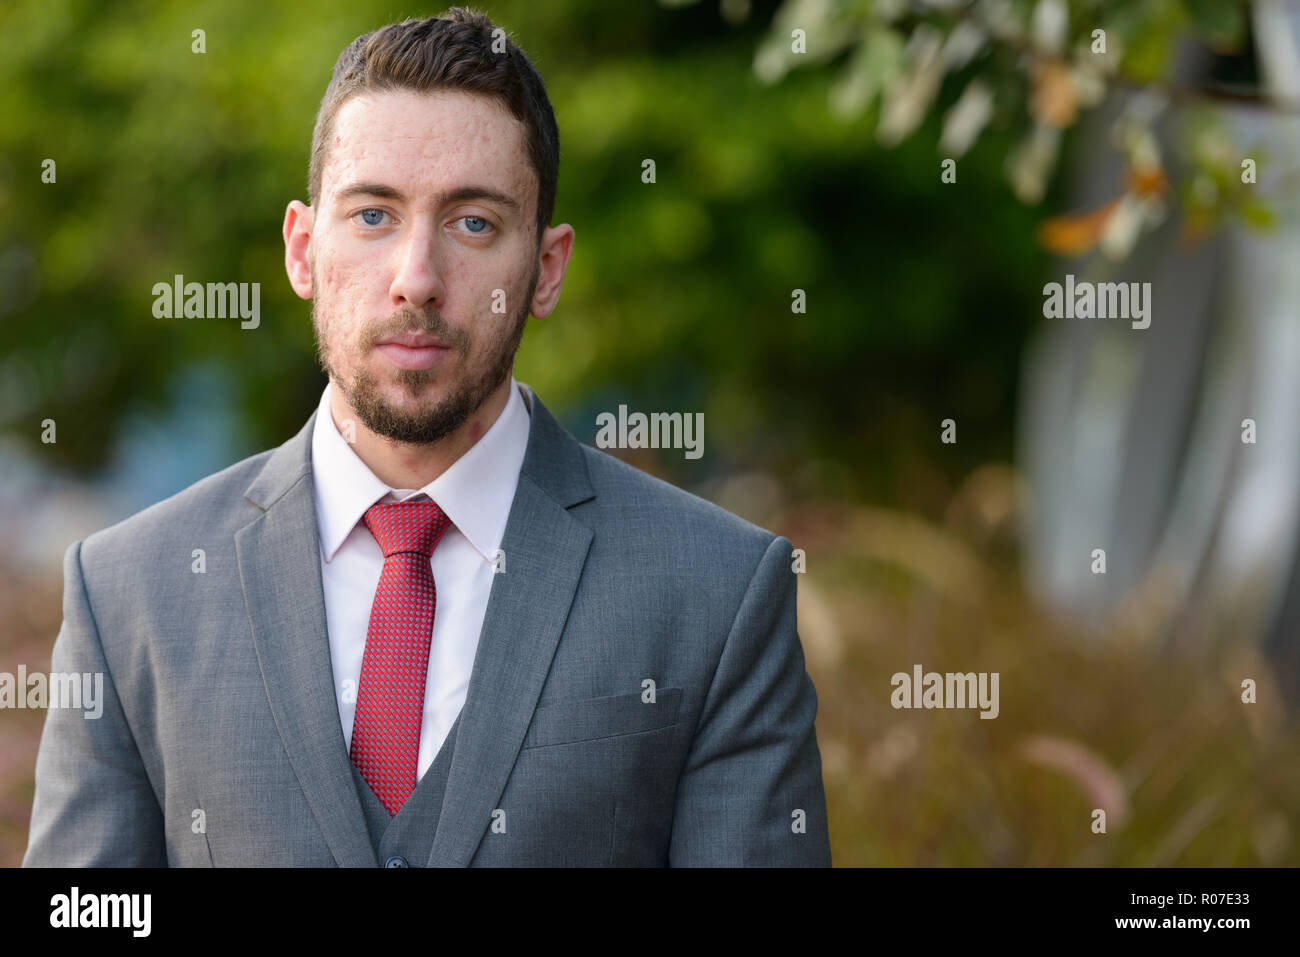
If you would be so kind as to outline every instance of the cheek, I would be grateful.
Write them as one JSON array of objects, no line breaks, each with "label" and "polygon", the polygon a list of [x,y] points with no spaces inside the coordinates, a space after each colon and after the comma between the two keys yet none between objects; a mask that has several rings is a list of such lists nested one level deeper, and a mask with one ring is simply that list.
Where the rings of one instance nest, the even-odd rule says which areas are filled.
[{"label": "cheek", "polygon": [[365,271],[353,265],[345,264],[337,260],[331,259],[321,265],[318,276],[321,286],[321,292],[332,301],[337,301],[345,297],[356,294],[358,284]]},{"label": "cheek", "polygon": [[323,313],[331,338],[342,340],[354,336],[358,316],[363,313],[369,288],[367,282],[372,283],[376,272],[343,265],[336,262],[319,263],[314,292],[317,302],[317,308]]},{"label": "cheek", "polygon": [[525,299],[528,294],[532,263],[511,259],[510,261],[490,264],[468,262],[462,267],[467,289],[473,289],[469,294],[469,311],[482,319],[481,325],[491,329],[493,337],[507,334],[519,310],[526,306]]},{"label": "cheek", "polygon": [[356,296],[364,282],[374,283],[382,272],[379,261],[380,254],[377,245],[350,241],[347,234],[338,230],[331,230],[321,238],[317,252],[319,277],[327,294],[336,298],[343,295]]}]

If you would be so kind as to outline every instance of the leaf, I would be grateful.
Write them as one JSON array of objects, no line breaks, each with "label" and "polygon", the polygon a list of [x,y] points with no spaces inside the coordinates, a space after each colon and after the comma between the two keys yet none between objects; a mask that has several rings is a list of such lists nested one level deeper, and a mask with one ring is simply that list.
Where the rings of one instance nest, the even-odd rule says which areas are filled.
[{"label": "leaf", "polygon": [[1122,66],[1123,72],[1133,81],[1140,84],[1156,83],[1167,77],[1171,68],[1174,42],[1179,33],[1177,18],[1164,9],[1159,8],[1149,11],[1135,25],[1135,30],[1128,39],[1126,52]]},{"label": "leaf", "polygon": [[1004,165],[1007,176],[1017,197],[1024,203],[1031,204],[1040,202],[1045,191],[1048,177],[1056,163],[1059,152],[1061,130],[1035,121],[1032,131],[1009,153]]},{"label": "leaf", "polygon": [[1256,200],[1252,200],[1243,203],[1239,208],[1239,212],[1244,222],[1257,229],[1268,231],[1275,229],[1277,225],[1277,217],[1275,211],[1270,207]]},{"label": "leaf", "polygon": [[1126,193],[1121,198],[1118,204],[1109,218],[1099,239],[1099,246],[1103,255],[1112,261],[1122,261],[1130,254],[1142,230],[1147,223],[1149,204],[1130,193]]},{"label": "leaf", "polygon": [[1186,0],[1188,12],[1197,27],[1217,52],[1233,52],[1241,49],[1245,35],[1245,19],[1241,5],[1231,0]]},{"label": "leaf", "polygon": [[969,83],[958,100],[945,116],[941,138],[940,147],[947,155],[957,157],[965,153],[974,142],[994,113],[994,98],[991,90],[979,77]]},{"label": "leaf", "polygon": [[895,32],[887,28],[869,30],[859,45],[847,66],[830,90],[830,102],[835,114],[843,118],[854,118],[864,112],[881,90],[889,87],[896,81],[903,67],[903,39]]},{"label": "leaf", "polygon": [[1111,216],[1117,208],[1119,197],[1090,212],[1079,214],[1066,214],[1050,218],[1041,223],[1036,231],[1039,244],[1048,251],[1060,256],[1080,256],[1092,249],[1099,241]]},{"label": "leaf", "polygon": [[912,133],[923,121],[935,98],[946,71],[946,65],[941,55],[941,37],[937,31],[923,25],[915,30],[904,51],[910,67],[885,93],[877,129],[878,140],[885,146],[895,146]]},{"label": "leaf", "polygon": [[1128,174],[1129,190],[1140,198],[1164,194],[1169,188],[1168,178],[1162,166],[1152,164],[1131,169]]},{"label": "leaf", "polygon": [[1070,69],[1063,61],[1051,60],[1036,63],[1032,75],[1033,88],[1030,101],[1030,110],[1034,117],[1044,124],[1056,128],[1065,128],[1073,123],[1077,114],[1077,99]]}]

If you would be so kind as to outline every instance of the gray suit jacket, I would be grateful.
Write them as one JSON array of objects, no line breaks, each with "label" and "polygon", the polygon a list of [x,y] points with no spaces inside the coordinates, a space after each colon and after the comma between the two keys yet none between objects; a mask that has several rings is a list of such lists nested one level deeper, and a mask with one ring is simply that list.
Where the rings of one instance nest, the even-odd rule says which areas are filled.
[{"label": "gray suit jacket", "polygon": [[[507,865],[829,866],[830,852],[820,757],[814,729],[817,700],[796,630],[796,588],[791,543],[574,439],[525,385],[532,426],[504,538],[505,572],[495,576],[427,862],[428,866]],[[352,777],[333,687],[311,476],[310,439],[314,418],[281,447],[253,456],[66,550],[63,618],[50,671],[103,673],[105,702],[98,720],[71,709],[49,709],[36,763],[36,791],[25,865],[154,866],[379,866]],[[527,839],[496,840],[498,818]],[[193,571],[193,550],[205,550],[206,571]]]}]

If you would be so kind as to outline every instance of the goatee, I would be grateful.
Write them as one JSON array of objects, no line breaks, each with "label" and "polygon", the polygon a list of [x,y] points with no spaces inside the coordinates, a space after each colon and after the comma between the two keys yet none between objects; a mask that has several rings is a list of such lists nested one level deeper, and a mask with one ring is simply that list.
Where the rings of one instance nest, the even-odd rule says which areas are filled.
[{"label": "goatee", "polygon": [[[316,314],[316,300],[311,301],[318,360],[334,387],[339,389],[363,425],[373,433],[404,444],[423,445],[435,443],[456,431],[495,392],[510,373],[522,336],[541,269],[536,267],[508,337],[485,373],[453,390],[431,407],[404,408],[390,404],[382,395],[379,378],[367,368],[362,368],[350,384],[332,368],[331,357],[323,344],[326,338]],[[456,370],[469,368],[471,338],[450,325],[437,312],[421,312],[408,308],[368,331],[359,345],[361,355],[366,356],[385,338],[403,333],[424,333],[449,346],[449,361],[428,369],[396,369],[394,378],[413,399],[442,379],[450,380]]]}]

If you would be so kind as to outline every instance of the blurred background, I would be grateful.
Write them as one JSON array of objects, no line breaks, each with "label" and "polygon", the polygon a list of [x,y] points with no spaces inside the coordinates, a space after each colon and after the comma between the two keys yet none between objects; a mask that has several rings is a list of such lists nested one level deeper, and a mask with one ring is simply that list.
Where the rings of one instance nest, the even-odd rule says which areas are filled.
[{"label": "blurred background", "polygon": [[[799,630],[819,697],[818,729],[836,865],[1220,866],[1300,864],[1300,563],[1300,206],[1300,5],[1222,0],[820,0],[554,1],[475,3],[523,47],[545,78],[560,126],[562,158],[555,220],[575,226],[575,251],[556,313],[528,326],[514,370],[580,440],[594,444],[597,413],[619,409],[703,411],[706,454],[690,461],[677,450],[609,451],[787,537],[807,555],[799,583]],[[304,199],[313,118],[338,53],[354,37],[391,21],[443,11],[373,2],[10,0],[0,12],[0,673],[46,670],[61,616],[61,556],[68,545],[298,431],[321,395],[308,308],[285,280],[281,223],[288,200]],[[26,845],[42,712],[0,710],[0,864],[17,865]],[[179,274],[197,281],[261,283],[261,323],[154,317],[152,286]],[[1000,673],[1000,712],[893,709],[891,675],[924,671]],[[1044,284],[1075,280],[1152,283],[1151,323],[1045,317]]]}]

